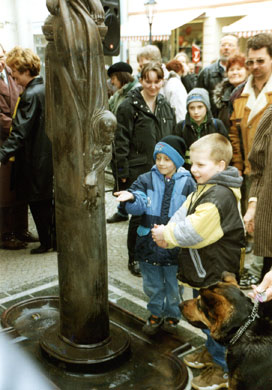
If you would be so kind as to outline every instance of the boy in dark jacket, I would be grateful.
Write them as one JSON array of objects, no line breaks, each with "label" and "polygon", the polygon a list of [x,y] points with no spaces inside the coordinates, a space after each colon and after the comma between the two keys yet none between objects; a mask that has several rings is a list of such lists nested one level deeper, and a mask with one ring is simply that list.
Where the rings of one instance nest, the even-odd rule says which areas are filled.
[{"label": "boy in dark jacket", "polygon": [[184,202],[186,198],[195,188],[194,182],[189,172],[182,168],[186,146],[181,138],[177,136],[170,135],[163,138],[155,147],[153,156],[156,163],[149,172],[140,175],[127,191],[116,192],[117,200],[126,203],[126,211],[133,215],[142,216],[140,225],[137,230],[137,237],[135,251],[135,258],[139,261],[141,273],[143,277],[143,290],[149,298],[147,308],[152,313],[143,328],[144,332],[150,335],[154,335],[162,324],[164,329],[169,331],[174,330],[179,321],[180,313],[178,305],[180,301],[178,285],[176,276],[177,270],[177,261],[178,249],[168,250],[160,248],[152,241],[151,228],[156,224],[165,224]]},{"label": "boy in dark jacket", "polygon": [[[238,203],[241,197],[240,189],[242,182],[242,178],[239,174],[237,168],[228,166],[232,157],[232,148],[230,142],[223,136],[219,134],[210,134],[198,140],[191,146],[190,151],[192,166],[191,171],[197,182],[197,190],[189,196],[182,206],[175,214],[167,225],[155,226],[152,230],[153,239],[161,248],[169,248],[182,247],[179,257],[179,272],[178,279],[194,288],[194,296],[198,295],[197,289],[211,285],[221,280],[221,275],[224,270],[234,273],[239,278],[241,259],[244,252],[244,227],[238,208]],[[194,378],[191,384],[194,389],[217,389],[228,386],[227,367],[225,359],[225,348],[210,337],[209,331],[205,330],[207,337],[206,348],[200,352],[196,352],[188,355],[183,360],[189,366],[195,368],[209,368],[209,372],[205,371],[200,375]]]},{"label": "boy in dark jacket", "polygon": [[[202,88],[195,88],[188,94],[186,103],[187,107],[187,113],[184,121],[180,121],[176,126],[176,134],[182,137],[185,141],[189,149],[192,143],[193,143],[198,139],[208,134],[219,133],[223,135],[228,138],[228,132],[225,127],[223,123],[220,119],[214,119],[212,116],[209,95],[206,89]],[[189,150],[186,150],[186,167],[190,168],[190,163]]]}]

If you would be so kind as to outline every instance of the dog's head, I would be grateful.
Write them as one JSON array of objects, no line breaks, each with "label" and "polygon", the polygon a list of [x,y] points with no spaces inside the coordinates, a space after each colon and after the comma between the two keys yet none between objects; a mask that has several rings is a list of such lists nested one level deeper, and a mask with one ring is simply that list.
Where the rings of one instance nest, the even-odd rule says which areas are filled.
[{"label": "dog's head", "polygon": [[234,275],[226,272],[222,273],[222,281],[219,282],[207,288],[200,289],[200,294],[197,298],[185,301],[180,304],[180,309],[184,317],[193,325],[200,328],[208,328],[210,331],[213,338],[224,343],[229,338],[228,336],[238,329],[244,322],[252,311],[252,304],[249,298],[247,298],[239,288]]}]

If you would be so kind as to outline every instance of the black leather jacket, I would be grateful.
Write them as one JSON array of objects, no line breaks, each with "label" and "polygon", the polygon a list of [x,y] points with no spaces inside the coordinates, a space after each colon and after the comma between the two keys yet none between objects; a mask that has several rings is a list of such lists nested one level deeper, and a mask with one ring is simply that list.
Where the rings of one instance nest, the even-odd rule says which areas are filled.
[{"label": "black leather jacket", "polygon": [[13,182],[16,192],[17,198],[29,201],[35,201],[52,198],[53,182],[53,175],[52,152],[51,143],[45,132],[45,89],[42,77],[37,77],[30,81],[21,95],[15,118],[12,123],[12,131],[9,137],[0,148],[0,162],[4,163],[8,161],[10,157],[15,156],[15,160],[13,170]]},{"label": "black leather jacket", "polygon": [[154,147],[163,137],[174,133],[176,122],[174,111],[169,104],[161,94],[157,96],[155,113],[152,112],[145,102],[141,94],[141,87],[131,90],[125,99],[118,108],[117,113],[117,127],[115,141],[115,153],[114,157],[118,171],[118,177],[123,178],[129,178],[129,183],[131,183],[141,174],[150,170],[154,163],[153,157]]},{"label": "black leather jacket", "polygon": [[204,68],[200,73],[197,80],[197,84],[196,86],[200,88],[205,88],[209,93],[210,100],[213,117],[217,118],[218,116],[218,111],[213,99],[213,92],[215,88],[215,86],[223,80],[225,73],[224,69],[220,66],[219,61],[219,60]]}]

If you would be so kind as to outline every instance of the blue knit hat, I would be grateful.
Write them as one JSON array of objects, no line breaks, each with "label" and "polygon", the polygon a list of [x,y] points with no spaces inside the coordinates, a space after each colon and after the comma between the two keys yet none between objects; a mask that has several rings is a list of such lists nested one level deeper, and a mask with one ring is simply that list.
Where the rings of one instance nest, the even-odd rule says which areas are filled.
[{"label": "blue knit hat", "polygon": [[177,169],[183,166],[186,149],[187,149],[185,141],[181,137],[173,135],[169,135],[169,136],[164,137],[161,141],[156,144],[153,155],[154,160],[156,161],[156,156],[158,153],[162,153],[168,156],[172,161],[175,165]]},{"label": "blue knit hat", "polygon": [[209,111],[211,108],[210,103],[209,94],[207,90],[203,88],[193,88],[189,93],[187,97],[186,106],[188,109],[188,105],[193,102],[202,102],[206,107]]}]

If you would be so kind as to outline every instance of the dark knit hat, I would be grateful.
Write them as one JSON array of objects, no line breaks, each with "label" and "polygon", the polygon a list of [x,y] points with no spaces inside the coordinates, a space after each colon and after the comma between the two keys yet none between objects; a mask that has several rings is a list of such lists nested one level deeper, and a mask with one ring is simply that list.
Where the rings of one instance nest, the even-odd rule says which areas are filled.
[{"label": "dark knit hat", "polygon": [[118,72],[126,72],[132,74],[133,72],[133,71],[132,67],[128,64],[124,62],[118,62],[110,66],[107,72],[107,73],[110,78],[112,74]]},{"label": "dark knit hat", "polygon": [[153,156],[154,160],[156,160],[156,156],[158,153],[162,153],[168,156],[172,161],[175,165],[177,169],[184,165],[185,153],[187,149],[186,143],[185,143],[184,139],[178,136],[172,135],[168,135],[170,136],[163,137],[161,141],[157,143],[155,147]]},{"label": "dark knit hat", "polygon": [[202,102],[206,107],[209,111],[211,108],[210,103],[209,94],[207,90],[203,88],[193,88],[189,93],[187,97],[186,105],[188,109],[188,105],[193,102]]}]

